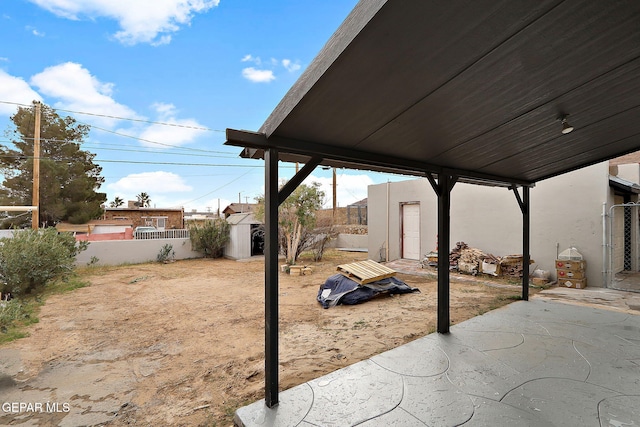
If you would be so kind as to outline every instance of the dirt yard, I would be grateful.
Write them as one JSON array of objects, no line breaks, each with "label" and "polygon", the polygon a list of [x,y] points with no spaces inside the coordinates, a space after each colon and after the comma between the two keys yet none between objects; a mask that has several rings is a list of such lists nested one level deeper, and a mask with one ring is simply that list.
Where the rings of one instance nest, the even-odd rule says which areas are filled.
[{"label": "dirt yard", "polygon": [[[48,402],[57,404],[58,411],[0,411],[0,425],[135,425],[230,426],[235,408],[264,397],[264,265],[263,261],[239,262],[221,259],[198,259],[165,264],[149,264],[96,269],[83,272],[90,286],[50,298],[42,308],[39,323],[31,326],[30,336],[0,347],[0,402]],[[342,263],[366,259],[363,253],[329,252],[321,263],[308,263],[315,269],[313,275],[294,277],[280,272],[280,386],[286,389],[397,346],[434,331],[436,318],[436,282],[432,277],[398,274],[408,285],[420,288],[421,293],[381,297],[357,306],[339,306],[324,310],[316,300],[318,287]],[[453,280],[451,286],[451,320],[456,323],[510,302],[520,294],[519,286],[494,287],[479,282]]]}]

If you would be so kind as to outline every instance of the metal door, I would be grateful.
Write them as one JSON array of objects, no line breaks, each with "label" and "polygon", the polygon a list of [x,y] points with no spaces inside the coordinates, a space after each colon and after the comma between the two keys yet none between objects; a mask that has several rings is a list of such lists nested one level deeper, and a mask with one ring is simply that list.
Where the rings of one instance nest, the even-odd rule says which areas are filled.
[{"label": "metal door", "polygon": [[640,254],[638,237],[640,224],[640,203],[622,203],[611,206],[609,213],[608,236],[608,253],[606,281],[606,286],[615,289],[632,290],[629,286],[636,288],[640,279]]}]

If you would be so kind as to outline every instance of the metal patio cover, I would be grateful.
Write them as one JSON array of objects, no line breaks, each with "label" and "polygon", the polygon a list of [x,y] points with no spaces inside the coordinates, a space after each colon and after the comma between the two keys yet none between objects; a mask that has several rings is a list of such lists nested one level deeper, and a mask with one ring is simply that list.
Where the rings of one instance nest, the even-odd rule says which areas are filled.
[{"label": "metal patio cover", "polygon": [[[451,170],[462,180],[467,178],[525,185],[640,149],[640,0],[517,0],[492,1],[362,0],[358,4],[265,122],[258,132],[227,130],[227,144],[246,147],[243,157],[262,158],[264,148],[277,148],[280,160],[304,162],[313,156],[320,156],[324,165],[383,171],[393,171],[413,175]],[[562,135],[559,116],[566,114],[575,131]]]},{"label": "metal patio cover", "polygon": [[[278,206],[318,164],[426,176],[438,197],[438,333],[449,333],[450,317],[449,286],[450,192],[457,181],[507,186],[513,190],[523,215],[523,265],[530,265],[530,188],[538,181],[640,149],[640,0],[493,0],[361,0],[257,132],[227,129],[227,144],[244,147],[242,157],[265,158],[265,405],[270,409],[278,404]],[[304,167],[279,190],[278,186],[278,160],[306,163]],[[563,135],[558,117],[568,114],[575,131]],[[528,269],[522,271],[522,299],[528,299]]]}]

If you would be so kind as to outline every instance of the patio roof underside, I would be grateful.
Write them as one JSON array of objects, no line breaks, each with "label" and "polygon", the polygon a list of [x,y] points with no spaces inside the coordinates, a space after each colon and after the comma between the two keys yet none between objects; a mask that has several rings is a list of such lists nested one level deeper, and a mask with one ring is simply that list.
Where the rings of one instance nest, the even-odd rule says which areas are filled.
[{"label": "patio roof underside", "polygon": [[[245,147],[242,157],[263,158],[264,149],[277,148],[281,161],[306,163],[311,157],[322,158],[323,165],[418,175],[446,172],[459,176],[459,180],[502,185],[525,185],[640,149],[640,3],[636,0],[560,0],[501,1],[489,0],[436,2],[395,0],[368,0],[360,2],[257,132],[227,130],[227,144]],[[570,134],[561,134],[559,116],[569,114],[568,120],[576,129]]]}]

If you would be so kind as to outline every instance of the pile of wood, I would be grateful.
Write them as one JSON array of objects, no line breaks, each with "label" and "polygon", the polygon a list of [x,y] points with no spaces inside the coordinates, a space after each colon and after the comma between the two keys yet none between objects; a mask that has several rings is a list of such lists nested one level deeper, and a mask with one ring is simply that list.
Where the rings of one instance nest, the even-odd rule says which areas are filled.
[{"label": "pile of wood", "polygon": [[372,260],[365,260],[346,264],[338,265],[337,270],[339,273],[352,280],[362,285],[365,284],[375,282],[387,278],[392,277],[396,275],[396,271],[389,268]]},{"label": "pile of wood", "polygon": [[500,267],[501,275],[511,277],[517,278],[521,278],[523,270],[523,255],[507,255],[501,259],[500,263]]},{"label": "pile of wood", "polygon": [[462,251],[468,249],[469,247],[466,243],[462,242],[457,242],[456,247],[451,250],[449,256],[450,266],[455,267],[457,267],[459,258],[461,257],[462,253]]},{"label": "pile of wood", "polygon": [[483,271],[483,264],[499,264],[499,258],[495,257],[494,255],[485,253],[479,249],[470,247],[464,242],[457,242],[455,246],[450,253],[449,259],[451,268],[456,269],[461,272],[475,275]]},{"label": "pile of wood", "polygon": [[451,269],[456,269],[461,272],[475,275],[479,273],[484,273],[497,276],[522,277],[523,265],[523,259],[522,255],[509,255],[501,258],[497,257],[492,254],[488,254],[479,249],[470,247],[464,242],[457,242],[455,247],[451,250],[449,258]]}]

